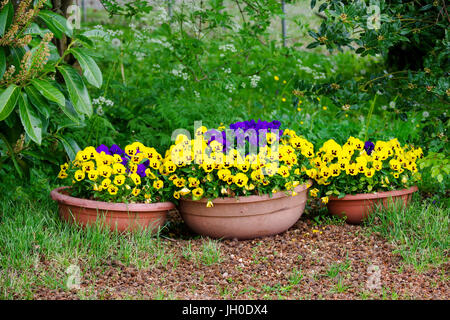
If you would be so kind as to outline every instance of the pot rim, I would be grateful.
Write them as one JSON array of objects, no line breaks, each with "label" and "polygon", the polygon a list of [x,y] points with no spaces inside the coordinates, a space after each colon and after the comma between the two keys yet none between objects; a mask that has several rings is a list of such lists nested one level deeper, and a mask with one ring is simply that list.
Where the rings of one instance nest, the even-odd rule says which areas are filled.
[{"label": "pot rim", "polygon": [[166,210],[170,210],[175,208],[174,204],[170,202],[162,202],[146,204],[147,203],[114,203],[92,200],[73,197],[69,195],[62,193],[63,190],[70,188],[69,186],[59,187],[52,190],[50,194],[52,199],[58,202],[63,204],[87,208],[91,209],[106,210],[117,211],[138,212],[161,211]]},{"label": "pot rim", "polygon": [[400,196],[413,193],[414,192],[418,191],[418,187],[414,185],[414,186],[411,187],[407,189],[394,190],[388,191],[369,193],[361,193],[353,195],[347,195],[343,198],[339,198],[335,196],[331,196],[329,200],[339,201],[344,200],[342,201],[351,200],[362,200],[375,199],[391,197],[396,196]]},{"label": "pot rim", "polygon": [[[217,198],[210,200],[215,204],[235,204],[265,201],[290,196],[292,195],[287,194],[283,191],[279,191],[271,195],[273,196],[271,198],[269,194],[260,195],[262,196],[257,195],[243,196],[233,197]],[[308,180],[307,182],[298,186],[294,188],[294,191],[298,193],[308,189],[312,185],[312,181]],[[182,201],[187,202],[206,203],[209,201],[207,198],[203,198],[199,200],[185,199],[180,199],[180,203]]]}]

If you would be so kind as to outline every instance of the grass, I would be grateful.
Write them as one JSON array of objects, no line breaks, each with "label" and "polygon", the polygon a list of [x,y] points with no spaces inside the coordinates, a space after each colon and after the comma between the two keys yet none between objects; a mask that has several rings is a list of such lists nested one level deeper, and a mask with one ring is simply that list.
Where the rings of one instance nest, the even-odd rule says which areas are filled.
[{"label": "grass", "polygon": [[150,268],[157,265],[165,266],[176,263],[176,257],[161,242],[160,238],[148,232],[143,231],[127,234],[121,234],[103,229],[98,225],[83,230],[64,223],[58,218],[56,204],[49,199],[35,202],[27,201],[19,202],[7,200],[1,200],[0,206],[0,299],[11,299],[18,296],[22,298],[31,298],[33,294],[33,288],[40,286],[67,289],[67,282],[70,275],[65,271],[71,266],[78,266],[81,271],[81,278],[85,277],[88,271],[98,268],[102,269],[110,262],[117,261],[126,266],[132,265],[138,268]]},{"label": "grass", "polygon": [[[344,262],[336,263],[331,264],[331,265],[328,270],[327,269],[326,275],[331,278],[335,278],[340,275],[342,276],[342,274],[350,270],[351,268],[351,263],[349,259],[347,258]],[[348,257],[348,252],[347,255]]]},{"label": "grass", "polygon": [[394,244],[398,248],[394,251],[401,256],[406,264],[413,265],[417,271],[425,271],[432,266],[438,266],[448,263],[449,245],[449,228],[450,212],[449,208],[443,205],[437,206],[431,203],[422,202],[416,197],[407,208],[397,203],[390,204],[388,208],[378,208],[376,212],[370,218],[366,224],[369,232],[374,232],[379,234]]},{"label": "grass", "polygon": [[[127,234],[106,231],[98,225],[83,230],[61,222],[57,214],[56,204],[48,198],[34,201],[28,200],[13,201],[6,199],[0,199],[0,299],[32,299],[38,287],[67,290],[69,277],[74,274],[69,269],[79,267],[81,280],[90,283],[95,283],[97,279],[94,271],[103,271],[116,264],[148,270],[159,268],[171,272],[183,258],[191,262],[198,268],[206,267],[222,263],[224,259],[220,241],[205,238],[195,242],[180,240],[181,244],[174,249],[158,235],[153,235],[144,231]],[[359,234],[363,236],[376,233],[392,242],[405,265],[412,265],[419,271],[424,271],[433,266],[440,267],[448,262],[449,234],[449,209],[444,207],[421,201],[417,196],[408,208],[393,205],[389,209],[378,209]],[[261,291],[269,296],[275,295],[279,298],[286,298],[295,293],[296,287],[301,286],[305,280],[306,273],[301,268],[294,268],[286,277],[287,283],[268,286],[261,284]],[[326,276],[335,282],[331,292],[342,293],[349,289],[344,280],[351,269],[351,262],[347,258],[340,262],[336,262],[328,266],[324,274],[314,274],[314,278]],[[100,290],[96,292],[94,287],[88,286],[78,292],[81,299],[107,298],[109,292]],[[234,280],[228,276],[227,285],[218,288],[223,298],[253,292],[257,288],[249,288],[247,292],[233,292]],[[253,262],[264,263],[264,257],[257,253],[262,242],[257,242],[252,253]],[[155,299],[172,299],[172,293],[155,288]],[[387,299],[399,298],[396,293],[384,288],[383,297]],[[442,281],[448,281],[448,276],[442,271]],[[371,298],[365,294],[361,293],[361,299]],[[199,281],[203,282],[205,275],[201,274]]]},{"label": "grass", "polygon": [[181,254],[186,260],[194,262],[198,266],[202,264],[206,266],[209,266],[214,264],[219,263],[223,260],[222,255],[220,249],[220,245],[219,241],[207,238],[202,240],[202,242],[200,250],[196,250],[192,248],[191,240],[181,250]]}]

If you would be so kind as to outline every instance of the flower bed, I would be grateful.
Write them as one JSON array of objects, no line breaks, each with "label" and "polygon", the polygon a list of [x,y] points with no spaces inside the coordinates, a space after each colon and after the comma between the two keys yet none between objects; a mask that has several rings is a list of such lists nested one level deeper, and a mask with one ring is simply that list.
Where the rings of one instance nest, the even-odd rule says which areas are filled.
[{"label": "flower bed", "polygon": [[[104,145],[95,148],[90,146],[79,152],[73,162],[62,165],[58,178],[71,180],[70,195],[79,198],[108,202],[133,203],[152,203],[170,201],[180,204],[179,211],[184,218],[194,215],[192,201],[208,208],[214,207],[214,203],[243,204],[243,209],[230,209],[234,217],[238,211],[245,215],[247,201],[241,201],[242,197],[253,196],[256,202],[268,199],[281,192],[295,198],[300,190],[304,193],[312,184],[309,179],[315,180],[315,186],[309,193],[314,197],[321,195],[322,203],[329,203],[329,211],[340,216],[348,216],[341,205],[336,205],[335,201],[344,201],[347,194],[371,194],[380,192],[407,189],[414,185],[417,178],[416,159],[423,157],[422,149],[409,146],[401,147],[397,139],[375,142],[363,141],[351,136],[342,146],[333,140],[328,140],[315,152],[313,144],[290,129],[281,130],[279,121],[268,122],[251,120],[232,124],[228,128],[208,129],[203,126],[196,129],[193,140],[186,134],[178,134],[173,145],[162,155],[153,148],[136,141],[122,149],[115,144],[110,148]],[[363,202],[358,211],[359,218],[352,217],[349,222],[359,223],[374,207],[372,202]],[[298,219],[303,211],[305,197],[296,197],[299,202],[294,205]],[[196,204],[197,216],[205,216],[202,209]],[[267,229],[266,232],[252,233],[260,235],[277,233]],[[232,233],[223,233],[222,237],[232,237]],[[382,198],[381,196],[368,196],[367,199]],[[235,200],[222,202],[220,198]],[[251,237],[251,232],[241,238]],[[217,233],[202,232],[209,235]],[[191,225],[196,230],[202,229]],[[274,208],[273,212],[282,210]]]},{"label": "flower bed", "polygon": [[[333,140],[325,142],[311,162],[312,168],[306,170],[307,175],[316,181],[318,186],[311,190],[311,195],[316,196],[322,194],[322,202],[327,203],[330,213],[350,217],[349,222],[360,223],[374,208],[374,199],[380,199],[399,196],[398,190],[408,189],[416,191],[416,188],[410,189],[418,179],[416,160],[424,156],[422,149],[408,146],[401,147],[397,139],[386,141],[378,141],[374,144],[370,141],[364,142],[351,136],[344,145],[340,145]],[[354,197],[346,197],[347,193],[353,195],[358,194],[359,203],[346,201],[347,199],[358,200]],[[397,191],[390,193],[378,194],[384,191]],[[387,206],[387,201],[380,202]]]}]

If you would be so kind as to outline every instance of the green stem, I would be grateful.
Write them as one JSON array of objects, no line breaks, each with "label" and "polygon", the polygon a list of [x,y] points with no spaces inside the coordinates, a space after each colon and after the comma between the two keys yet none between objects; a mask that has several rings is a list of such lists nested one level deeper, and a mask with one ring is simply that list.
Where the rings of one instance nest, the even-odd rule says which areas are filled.
[{"label": "green stem", "polygon": [[0,139],[3,140],[8,150],[11,155],[11,158],[15,167],[16,170],[21,178],[23,177],[23,173],[18,163],[17,162],[14,151],[12,147],[5,136],[3,135],[5,134],[0,133]]},{"label": "green stem", "polygon": [[376,99],[377,99],[377,95],[376,94],[373,100],[372,100],[368,116],[366,124],[365,132],[364,141],[367,141],[368,135],[368,133],[370,122],[375,105]]}]

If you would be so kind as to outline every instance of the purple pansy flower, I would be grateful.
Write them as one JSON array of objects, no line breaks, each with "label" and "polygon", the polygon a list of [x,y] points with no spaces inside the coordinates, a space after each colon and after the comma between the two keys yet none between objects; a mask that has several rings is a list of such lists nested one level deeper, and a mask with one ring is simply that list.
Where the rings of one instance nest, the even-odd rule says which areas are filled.
[{"label": "purple pansy flower", "polygon": [[109,148],[106,145],[102,144],[100,145],[96,148],[96,150],[98,153],[105,152],[105,154],[111,155]]},{"label": "purple pansy flower", "polygon": [[118,145],[114,144],[113,144],[110,149],[110,150],[112,154],[116,154],[123,155],[125,153],[124,150],[121,149]]},{"label": "purple pansy flower", "polygon": [[368,141],[365,142],[364,148],[368,155],[371,155],[372,151],[373,151],[375,146],[374,143],[368,140]]},{"label": "purple pansy flower", "polygon": [[146,166],[143,164],[139,164],[136,172],[140,177],[144,177],[146,176],[145,169],[146,171]]}]

